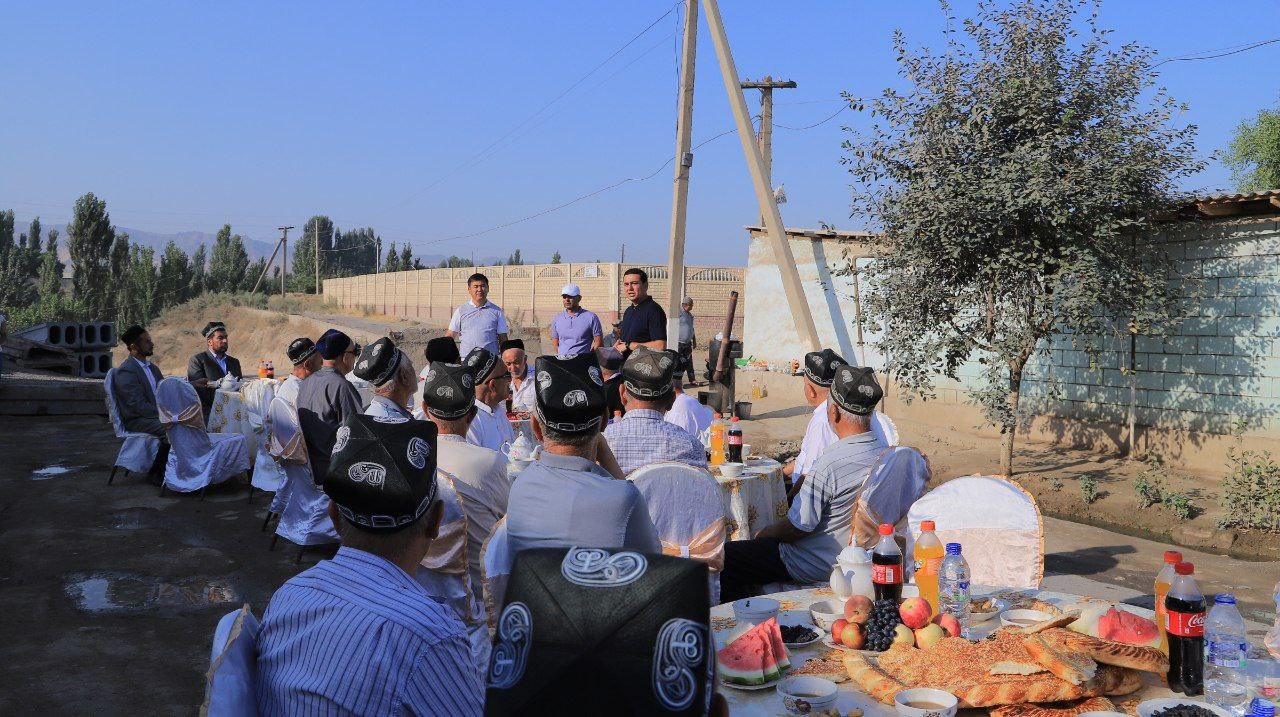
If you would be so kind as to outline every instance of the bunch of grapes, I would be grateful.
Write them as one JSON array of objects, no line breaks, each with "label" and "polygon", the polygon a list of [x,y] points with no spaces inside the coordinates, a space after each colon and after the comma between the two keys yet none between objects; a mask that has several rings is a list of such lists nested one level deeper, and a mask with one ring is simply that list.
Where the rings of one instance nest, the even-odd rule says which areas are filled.
[{"label": "bunch of grapes", "polygon": [[866,633],[866,642],[865,649],[882,652],[888,649],[893,642],[895,627],[902,622],[896,602],[892,600],[879,600],[874,603],[872,611],[865,625]]}]

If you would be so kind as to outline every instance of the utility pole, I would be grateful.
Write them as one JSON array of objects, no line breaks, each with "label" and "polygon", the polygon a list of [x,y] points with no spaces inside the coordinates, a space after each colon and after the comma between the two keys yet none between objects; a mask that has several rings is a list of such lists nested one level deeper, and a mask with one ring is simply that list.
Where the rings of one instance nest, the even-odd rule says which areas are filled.
[{"label": "utility pole", "polygon": [[620,263],[625,265],[625,243],[622,243],[620,253]]},{"label": "utility pole", "polygon": [[680,82],[679,111],[677,119],[672,218],[669,242],[669,258],[668,262],[669,294],[667,305],[667,346],[678,342],[681,306],[685,282],[684,256],[685,250],[687,203],[690,172],[693,161],[691,140],[694,94],[698,10],[698,0],[685,0],[685,15]]},{"label": "utility pole", "polygon": [[321,293],[320,286],[320,253],[318,226],[318,221],[313,221],[314,238],[315,246],[314,252],[315,276],[315,293],[318,297]]},{"label": "utility pole", "polygon": [[266,275],[273,264],[276,256],[279,252],[287,234],[287,230],[294,227],[278,227],[283,232],[282,237],[273,248],[273,252],[267,263],[255,284],[251,293],[256,293]]},{"label": "utility pole", "polygon": [[286,296],[287,259],[287,231],[295,227],[289,226],[287,227],[278,227],[282,232],[281,244],[283,250],[282,257],[281,280],[281,294],[282,298]]},{"label": "utility pole", "polygon": [[[797,83],[789,80],[782,80],[774,81],[771,75],[766,75],[764,79],[760,81],[745,80],[739,84],[744,89],[759,89],[761,93],[761,121],[757,141],[760,150],[766,183],[772,191],[771,175],[772,157],[773,89],[789,89],[797,87]],[[761,219],[762,226],[764,221],[763,213]]]},{"label": "utility pole", "polygon": [[379,274],[382,261],[380,236],[375,236],[375,275]]}]

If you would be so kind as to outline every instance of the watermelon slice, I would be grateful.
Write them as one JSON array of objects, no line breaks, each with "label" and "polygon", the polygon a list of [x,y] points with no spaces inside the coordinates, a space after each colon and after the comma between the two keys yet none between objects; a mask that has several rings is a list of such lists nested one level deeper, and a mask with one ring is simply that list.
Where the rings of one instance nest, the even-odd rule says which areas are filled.
[{"label": "watermelon slice", "polygon": [[1158,646],[1160,642],[1159,632],[1155,622],[1132,613],[1113,608],[1100,615],[1098,622],[1098,638],[1139,646]]},{"label": "watermelon slice", "polygon": [[770,641],[773,654],[776,659],[778,668],[781,672],[789,669],[791,665],[788,654],[781,635],[780,630],[775,618],[771,618],[757,627],[764,630]]},{"label": "watermelon slice", "polygon": [[752,630],[742,635],[717,652],[717,669],[723,681],[746,685],[760,685],[768,681],[764,669],[765,662],[772,662],[770,651],[766,643]]}]

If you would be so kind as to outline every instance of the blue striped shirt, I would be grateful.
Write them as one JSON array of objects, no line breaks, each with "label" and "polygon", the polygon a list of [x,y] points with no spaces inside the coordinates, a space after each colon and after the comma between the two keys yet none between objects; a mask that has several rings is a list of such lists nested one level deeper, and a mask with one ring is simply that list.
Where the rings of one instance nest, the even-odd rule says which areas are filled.
[{"label": "blue striped shirt", "polygon": [[287,581],[272,597],[262,622],[257,644],[256,690],[259,711],[265,715],[480,715],[483,710],[483,683],[472,658],[465,628],[447,608],[432,600],[410,575],[382,557],[344,546],[332,560],[326,560]]},{"label": "blue striped shirt", "polygon": [[647,409],[631,409],[605,429],[604,434],[610,448],[625,474],[643,466],[666,461],[680,462],[697,467],[707,467],[706,451],[699,439],[680,426],[665,421],[663,412]]}]

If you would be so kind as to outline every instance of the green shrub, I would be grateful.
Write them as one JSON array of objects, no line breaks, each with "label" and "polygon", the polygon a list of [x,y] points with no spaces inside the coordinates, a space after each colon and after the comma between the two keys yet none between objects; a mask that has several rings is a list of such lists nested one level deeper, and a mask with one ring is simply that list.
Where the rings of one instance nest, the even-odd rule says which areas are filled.
[{"label": "green shrub", "polygon": [[1280,467],[1269,451],[1259,452],[1244,450],[1238,446],[1228,453],[1228,471],[1222,483],[1220,498],[1223,515],[1218,522],[1219,527],[1238,527],[1280,532]]},{"label": "green shrub", "polygon": [[1100,498],[1097,481],[1092,476],[1087,476],[1080,481],[1080,487],[1083,499],[1087,504],[1091,504]]},{"label": "green shrub", "polygon": [[1165,496],[1163,479],[1158,476],[1153,468],[1147,467],[1140,471],[1133,480],[1133,486],[1140,500],[1141,507],[1145,508],[1163,502]]},{"label": "green shrub", "polygon": [[1176,517],[1182,520],[1186,520],[1193,517],[1194,509],[1188,496],[1184,493],[1173,492],[1169,492],[1164,494],[1162,503],[1171,508],[1175,514]]}]

